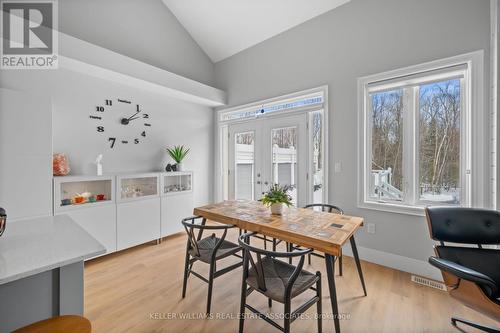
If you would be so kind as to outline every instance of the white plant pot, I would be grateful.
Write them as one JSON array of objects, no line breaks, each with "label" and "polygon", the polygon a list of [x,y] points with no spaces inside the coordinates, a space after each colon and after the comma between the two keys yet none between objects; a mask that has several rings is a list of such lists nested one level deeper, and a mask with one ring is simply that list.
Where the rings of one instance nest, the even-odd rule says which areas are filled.
[{"label": "white plant pot", "polygon": [[182,171],[182,163],[177,163],[176,166],[176,171]]},{"label": "white plant pot", "polygon": [[271,205],[271,213],[277,215],[281,215],[282,213],[283,208],[283,204],[281,203],[276,203]]}]

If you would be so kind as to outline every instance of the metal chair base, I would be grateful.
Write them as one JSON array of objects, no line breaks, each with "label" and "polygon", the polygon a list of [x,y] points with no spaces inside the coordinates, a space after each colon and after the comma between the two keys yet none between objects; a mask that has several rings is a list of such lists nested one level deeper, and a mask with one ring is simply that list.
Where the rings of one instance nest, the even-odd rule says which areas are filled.
[{"label": "metal chair base", "polygon": [[458,328],[457,326],[457,322],[461,323],[468,326],[475,328],[484,332],[493,333],[500,333],[500,329],[498,329],[491,327],[478,324],[464,319],[453,317],[451,319],[451,324],[456,327]]}]

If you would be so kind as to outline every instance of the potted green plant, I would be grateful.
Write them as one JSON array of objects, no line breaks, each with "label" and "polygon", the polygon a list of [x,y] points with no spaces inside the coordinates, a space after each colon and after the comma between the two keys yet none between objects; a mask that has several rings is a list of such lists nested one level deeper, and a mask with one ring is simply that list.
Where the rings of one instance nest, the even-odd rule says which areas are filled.
[{"label": "potted green plant", "polygon": [[282,211],[283,205],[290,206],[292,205],[292,199],[288,192],[289,192],[290,188],[289,186],[281,186],[278,184],[273,184],[270,188],[264,195],[264,196],[260,201],[271,208],[271,213],[274,214],[281,215]]},{"label": "potted green plant", "polygon": [[176,163],[176,171],[182,171],[182,162],[183,160],[189,152],[190,150],[189,148],[185,148],[182,144],[182,146],[175,146],[171,148],[167,148],[167,151],[170,156]]}]

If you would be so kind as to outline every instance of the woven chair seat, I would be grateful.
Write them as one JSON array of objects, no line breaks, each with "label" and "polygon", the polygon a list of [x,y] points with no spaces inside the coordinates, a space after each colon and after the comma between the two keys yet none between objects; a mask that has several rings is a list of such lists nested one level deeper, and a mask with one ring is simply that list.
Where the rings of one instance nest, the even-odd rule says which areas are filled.
[{"label": "woven chair seat", "polygon": [[[213,252],[216,245],[220,238],[212,236],[209,236],[198,241],[199,256],[196,252],[194,248],[189,250],[190,255],[199,260],[206,263],[210,263]],[[221,245],[217,252],[215,259],[218,260],[223,258],[234,254],[240,251],[241,249],[238,245],[229,241],[223,240]]]},{"label": "woven chair seat", "polygon": [[[259,288],[256,271],[253,267],[249,269],[249,275],[246,281],[248,285],[274,300],[281,303],[285,303],[285,286],[288,282],[292,274],[296,267],[280,260],[269,257],[262,258],[262,264],[264,272],[266,291]],[[317,282],[318,278],[315,274],[302,270],[294,284],[291,291],[291,299],[302,293],[311,287]]]}]

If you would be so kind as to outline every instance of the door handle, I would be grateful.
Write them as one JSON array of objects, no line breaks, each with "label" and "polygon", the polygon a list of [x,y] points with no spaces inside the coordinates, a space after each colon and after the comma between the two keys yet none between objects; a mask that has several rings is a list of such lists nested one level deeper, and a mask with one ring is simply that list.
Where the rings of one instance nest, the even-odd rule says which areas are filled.
[{"label": "door handle", "polygon": [[255,183],[260,184],[261,184],[261,181],[258,181]]},{"label": "door handle", "polygon": [[266,181],[265,180],[264,185],[268,185],[268,182]]}]

